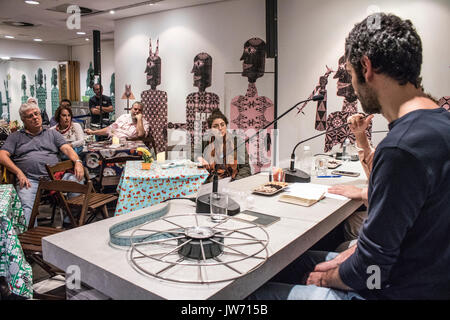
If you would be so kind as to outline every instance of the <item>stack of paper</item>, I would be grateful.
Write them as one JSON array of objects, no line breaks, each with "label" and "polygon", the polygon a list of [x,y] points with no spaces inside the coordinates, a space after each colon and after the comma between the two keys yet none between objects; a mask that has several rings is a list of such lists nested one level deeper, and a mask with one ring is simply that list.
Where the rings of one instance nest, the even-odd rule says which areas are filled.
[{"label": "stack of paper", "polygon": [[279,197],[279,201],[291,203],[300,205],[305,206],[310,206],[317,202],[325,197],[329,197],[337,199],[344,200],[349,199],[339,195],[329,194],[327,191],[330,186],[308,183],[294,183],[286,190],[287,192]]}]

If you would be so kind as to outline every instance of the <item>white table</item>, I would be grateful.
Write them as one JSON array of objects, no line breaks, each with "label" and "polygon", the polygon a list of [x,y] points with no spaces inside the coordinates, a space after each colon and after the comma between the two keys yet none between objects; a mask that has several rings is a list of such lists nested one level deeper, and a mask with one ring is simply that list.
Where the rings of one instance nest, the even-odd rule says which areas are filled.
[{"label": "white table", "polygon": [[[149,208],[139,210],[124,216],[118,216],[53,235],[43,239],[43,254],[45,260],[63,270],[72,265],[80,267],[82,282],[114,299],[243,299],[267,281],[291,262],[303,253],[345,219],[361,205],[361,201],[326,198],[310,207],[304,207],[277,201],[278,196],[268,197],[255,195],[256,201],[252,210],[282,217],[279,221],[265,228],[270,238],[268,246],[269,257],[264,264],[252,272],[232,281],[210,284],[188,284],[172,282],[155,278],[136,271],[128,260],[129,251],[115,248],[109,245],[109,227],[130,217],[146,213]],[[362,174],[357,178],[346,177],[325,179],[312,179],[312,183],[329,184],[347,184],[362,185],[367,182],[359,162],[344,164],[338,169],[358,171]],[[229,187],[238,190],[249,190],[268,181],[268,177],[262,174],[232,182]],[[172,200],[169,215],[195,213],[195,204],[187,200]],[[160,204],[149,209],[153,209],[164,204]]]}]

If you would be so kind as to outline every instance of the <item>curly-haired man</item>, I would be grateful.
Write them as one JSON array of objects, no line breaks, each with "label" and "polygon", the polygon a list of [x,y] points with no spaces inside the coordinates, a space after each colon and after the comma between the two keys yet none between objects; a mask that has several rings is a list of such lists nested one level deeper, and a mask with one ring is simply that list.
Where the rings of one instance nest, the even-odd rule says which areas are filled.
[{"label": "curly-haired man", "polygon": [[312,299],[450,299],[450,243],[448,235],[450,227],[450,113],[440,107],[422,91],[420,74],[422,61],[422,47],[420,38],[411,22],[390,14],[379,13],[356,24],[346,40],[345,47],[346,67],[352,78],[352,84],[365,113],[381,113],[389,123],[389,133],[377,147],[374,157],[368,192],[369,209],[368,218],[361,231],[356,245],[340,254],[324,252],[308,252],[275,277],[272,282],[253,294],[254,298]]}]

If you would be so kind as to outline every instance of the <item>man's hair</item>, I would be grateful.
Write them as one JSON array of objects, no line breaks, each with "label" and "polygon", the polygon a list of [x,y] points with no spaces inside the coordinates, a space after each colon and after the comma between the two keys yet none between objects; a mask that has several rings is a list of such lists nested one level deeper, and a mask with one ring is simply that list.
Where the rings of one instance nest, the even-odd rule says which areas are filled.
[{"label": "man's hair", "polygon": [[422,45],[421,40],[410,20],[404,20],[392,14],[377,13],[368,17],[361,22],[356,24],[348,36],[345,43],[345,54],[346,60],[350,62],[358,77],[358,82],[365,83],[362,71],[361,58],[366,55],[369,58],[376,73],[383,73],[398,81],[399,85],[404,85],[409,82],[417,88],[421,87],[421,80],[420,76],[422,60]]},{"label": "man's hair", "polygon": [[60,105],[64,102],[68,102],[70,107],[72,105],[70,100],[68,99],[63,99],[60,101]]},{"label": "man's hair", "polygon": [[132,108],[135,104],[138,104],[141,108],[142,110],[143,108],[144,107],[142,102],[138,101],[136,101],[132,104]]},{"label": "man's hair", "polygon": [[93,85],[93,88],[95,88],[95,86],[100,86],[100,89],[103,89],[103,86],[99,83],[97,83]]},{"label": "man's hair", "polygon": [[211,115],[208,117],[207,122],[209,128],[212,128],[212,124],[214,121],[215,120],[220,118],[221,119],[225,122],[226,125],[228,125],[228,121],[226,117],[220,110],[220,109],[217,108],[213,110]]},{"label": "man's hair", "polygon": [[19,108],[19,114],[21,119],[23,120],[25,115],[25,112],[29,110],[30,109],[35,109],[35,108],[39,109],[38,105],[32,102],[28,103],[26,103],[22,104]]},{"label": "man's hair", "polygon": [[72,120],[73,118],[73,114],[72,110],[70,106],[60,106],[56,109],[55,114],[55,119],[58,123],[58,125],[60,120],[61,114],[61,113],[63,110],[67,110],[69,113],[71,117]]}]

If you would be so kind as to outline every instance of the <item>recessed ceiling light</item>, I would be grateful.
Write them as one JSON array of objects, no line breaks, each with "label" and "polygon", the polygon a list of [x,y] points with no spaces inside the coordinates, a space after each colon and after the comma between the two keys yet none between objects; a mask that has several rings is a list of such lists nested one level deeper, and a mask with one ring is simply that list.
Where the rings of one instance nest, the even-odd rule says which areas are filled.
[{"label": "recessed ceiling light", "polygon": [[114,10],[110,10],[109,12],[110,14],[114,14],[116,12]]},{"label": "recessed ceiling light", "polygon": [[25,0],[25,3],[33,5],[38,5],[41,3],[38,1]]},{"label": "recessed ceiling light", "polygon": [[85,38],[86,41],[89,41],[89,38]]},{"label": "recessed ceiling light", "polygon": [[84,35],[87,33],[83,32],[77,32],[78,35]]},{"label": "recessed ceiling light", "polygon": [[43,40],[39,38],[38,38],[36,38],[32,40],[39,42]]},{"label": "recessed ceiling light", "polygon": [[10,57],[4,56],[6,57],[1,57],[2,60],[10,60]]},{"label": "recessed ceiling light", "polygon": [[16,38],[14,36],[6,35],[5,34],[5,38],[12,39]]}]

